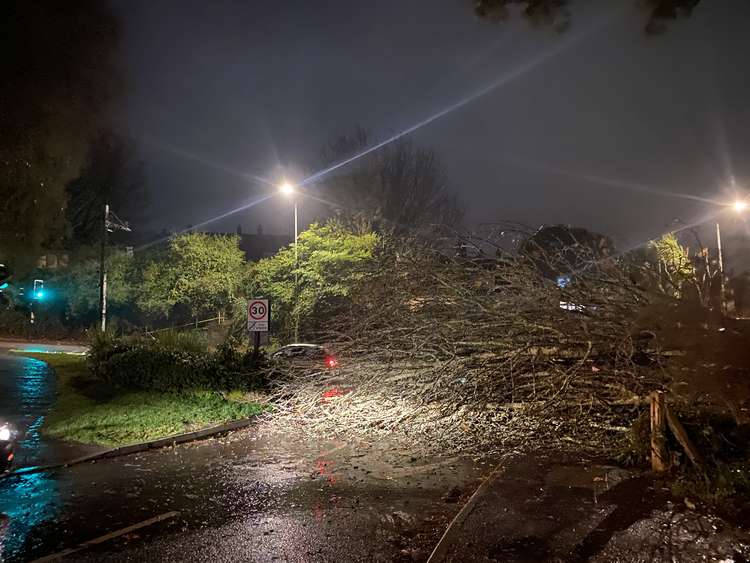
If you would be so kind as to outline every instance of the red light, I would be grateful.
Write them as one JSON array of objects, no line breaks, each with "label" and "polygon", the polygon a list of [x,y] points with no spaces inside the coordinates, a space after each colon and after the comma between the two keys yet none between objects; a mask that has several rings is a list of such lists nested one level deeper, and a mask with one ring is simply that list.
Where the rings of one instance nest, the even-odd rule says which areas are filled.
[{"label": "red light", "polygon": [[331,356],[327,356],[325,360],[325,364],[330,368],[334,368],[337,364],[337,360],[333,357]]},{"label": "red light", "polygon": [[8,454],[7,461],[12,461],[14,457],[14,452],[13,454],[12,452]]}]

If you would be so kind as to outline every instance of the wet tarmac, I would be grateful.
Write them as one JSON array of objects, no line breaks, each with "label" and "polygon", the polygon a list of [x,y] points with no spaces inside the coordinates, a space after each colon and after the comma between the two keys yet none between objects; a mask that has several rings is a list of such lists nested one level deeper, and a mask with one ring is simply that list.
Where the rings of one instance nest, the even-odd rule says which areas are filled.
[{"label": "wet tarmac", "polygon": [[674,501],[667,483],[657,481],[652,474],[619,468],[569,455],[540,452],[508,461],[502,471],[454,534],[439,562],[488,562],[529,563],[533,562],[598,563],[614,562],[623,563],[659,562],[668,563],[701,561],[721,563],[740,563],[750,558],[750,534],[704,511],[691,510]]},{"label": "wet tarmac", "polygon": [[35,353],[67,353],[82,354],[88,349],[87,345],[76,343],[48,342],[44,341],[27,341],[7,339],[0,339],[0,351],[9,351],[9,350],[30,352]]},{"label": "wet tarmac", "polygon": [[0,420],[10,422],[18,431],[16,450],[15,467],[22,467],[57,462],[90,452],[91,448],[79,446],[45,438],[41,433],[41,428],[47,415],[55,400],[55,380],[54,375],[45,363],[36,359],[0,354]]},{"label": "wet tarmac", "polygon": [[[70,560],[189,561],[364,561],[425,560],[449,520],[459,510],[458,496],[471,493],[488,467],[467,460],[449,459],[420,460],[387,444],[354,443],[340,440],[321,442],[251,429],[221,440],[213,440],[68,468],[55,472],[9,478],[0,488],[0,509],[9,510],[10,526],[5,535],[5,558],[9,561],[27,561],[68,549],[83,542],[170,511],[179,511],[180,516],[73,555]],[[460,492],[448,499],[444,494],[452,488]],[[7,506],[10,498],[17,500],[17,506]]]}]

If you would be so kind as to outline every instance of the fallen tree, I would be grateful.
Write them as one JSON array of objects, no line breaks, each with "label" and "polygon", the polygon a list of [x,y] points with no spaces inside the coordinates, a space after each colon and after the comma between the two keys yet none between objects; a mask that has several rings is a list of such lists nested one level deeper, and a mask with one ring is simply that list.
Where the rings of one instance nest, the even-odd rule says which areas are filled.
[{"label": "fallen tree", "polygon": [[[615,258],[577,257],[568,270],[569,281],[557,283],[538,269],[539,252],[531,259],[497,252],[495,256],[470,259],[453,256],[413,239],[392,242],[380,255],[354,296],[348,311],[330,323],[331,329],[318,336],[336,349],[342,365],[333,378],[286,378],[277,384],[277,416],[322,433],[400,434],[446,450],[497,447],[535,431],[572,436],[569,429],[585,420],[587,429],[596,428],[598,433],[621,427],[623,411],[632,410],[654,389],[664,386],[665,376],[658,368],[637,366],[636,360],[652,342],[642,337],[636,324],[640,310],[655,299],[633,283]],[[568,248],[565,254],[547,258],[558,265],[570,255]]]}]

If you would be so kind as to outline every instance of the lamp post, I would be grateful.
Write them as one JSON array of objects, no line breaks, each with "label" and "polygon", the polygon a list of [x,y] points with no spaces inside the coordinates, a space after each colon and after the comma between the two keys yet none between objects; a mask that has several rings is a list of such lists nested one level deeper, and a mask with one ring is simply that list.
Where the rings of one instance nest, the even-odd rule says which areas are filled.
[{"label": "lamp post", "polygon": [[[726,293],[724,277],[724,265],[723,252],[721,240],[721,230],[719,220],[716,223],[716,235],[718,259],[718,265],[720,277],[720,300],[722,311],[725,310],[726,301],[725,300]],[[748,204],[745,200],[737,199],[731,205],[732,210],[737,214],[741,214],[748,209]]]},{"label": "lamp post", "polygon": [[[286,196],[293,198],[294,212],[294,247],[295,269],[295,297],[298,290],[298,208],[295,188],[289,182],[285,182],[279,187],[279,191]],[[295,327],[294,334],[295,342],[299,340],[299,318],[297,314],[295,321]]]}]

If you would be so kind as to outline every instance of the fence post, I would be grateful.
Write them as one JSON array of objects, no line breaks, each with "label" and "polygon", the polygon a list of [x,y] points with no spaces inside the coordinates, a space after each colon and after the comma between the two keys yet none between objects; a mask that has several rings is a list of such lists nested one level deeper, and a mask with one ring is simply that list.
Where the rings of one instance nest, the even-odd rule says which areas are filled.
[{"label": "fence post", "polygon": [[659,473],[665,472],[669,466],[666,435],[666,420],[665,395],[663,391],[656,391],[651,395],[650,410],[651,450],[651,463],[653,471]]}]

